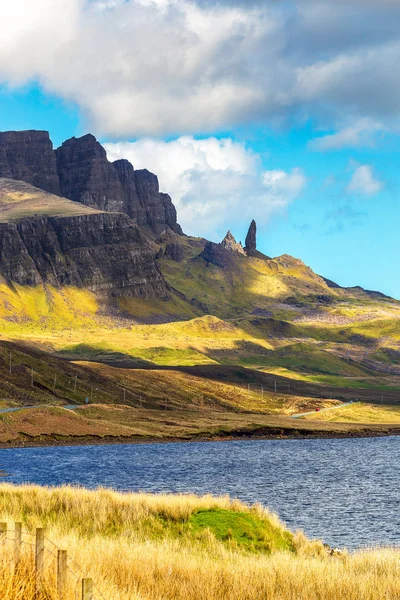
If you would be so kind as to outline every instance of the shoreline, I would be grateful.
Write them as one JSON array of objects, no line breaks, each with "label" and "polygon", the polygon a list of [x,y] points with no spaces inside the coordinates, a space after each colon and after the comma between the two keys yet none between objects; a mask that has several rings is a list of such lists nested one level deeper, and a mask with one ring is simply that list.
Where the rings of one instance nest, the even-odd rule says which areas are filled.
[{"label": "shoreline", "polygon": [[239,441],[282,440],[335,439],[351,439],[393,437],[400,436],[400,427],[382,430],[367,429],[344,431],[326,431],[298,430],[285,434],[284,430],[280,432],[262,433],[256,431],[242,432],[232,432],[232,434],[210,436],[204,435],[185,437],[174,436],[162,438],[152,437],[126,437],[106,436],[102,437],[96,436],[58,436],[54,438],[50,436],[41,436],[39,440],[29,439],[9,443],[1,442],[0,449],[16,449],[50,447],[73,447],[107,445],[137,445],[183,443],[201,443]]}]

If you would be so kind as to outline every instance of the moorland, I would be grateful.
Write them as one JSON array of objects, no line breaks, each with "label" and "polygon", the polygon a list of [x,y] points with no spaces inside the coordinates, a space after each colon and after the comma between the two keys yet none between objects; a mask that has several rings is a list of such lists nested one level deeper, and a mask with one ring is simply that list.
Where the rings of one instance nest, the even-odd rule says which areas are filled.
[{"label": "moorland", "polygon": [[358,287],[346,288],[317,274],[299,259],[286,255],[272,258],[258,251],[256,223],[251,223],[245,245],[237,243],[230,231],[220,244],[182,234],[170,196],[159,192],[157,177],[145,170],[137,171],[126,161],[109,162],[104,150],[92,135],[70,139],[55,151],[46,132],[9,132],[0,136],[0,147],[6,159],[0,166],[0,410],[0,442],[2,446],[102,442],[303,436],[386,435],[400,432],[400,302],[383,294]]}]

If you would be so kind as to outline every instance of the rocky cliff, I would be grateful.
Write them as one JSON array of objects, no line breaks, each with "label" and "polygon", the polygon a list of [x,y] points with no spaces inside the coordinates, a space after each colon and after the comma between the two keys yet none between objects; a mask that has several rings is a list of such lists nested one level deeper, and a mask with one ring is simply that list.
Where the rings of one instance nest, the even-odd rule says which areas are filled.
[{"label": "rocky cliff", "polygon": [[206,242],[204,249],[199,256],[201,258],[205,261],[221,268],[228,268],[228,269],[234,265],[234,257],[239,255],[245,257],[245,253],[241,243],[237,243],[234,237],[229,230],[221,243]]},{"label": "rocky cliff", "polygon": [[176,211],[171,199],[167,194],[160,193],[158,178],[147,170],[135,170],[127,160],[119,160],[113,163],[109,162],[105,150],[93,135],[88,134],[80,138],[74,137],[63,143],[61,147],[54,151],[48,133],[39,131],[0,133],[0,177],[25,181],[44,190],[107,212],[121,212],[127,214],[140,226],[145,228],[152,234],[158,235],[167,228],[181,235],[182,231],[178,224]]},{"label": "rocky cliff", "polygon": [[[46,283],[57,287],[76,286],[85,288],[104,296],[128,295],[146,298],[151,297],[166,298],[168,294],[166,284],[155,263],[153,249],[138,226],[126,214],[95,212],[82,206],[80,214],[68,214],[68,200],[64,200],[63,209],[69,216],[52,216],[54,209],[52,205],[58,205],[60,198],[45,193],[48,214],[26,216],[22,218],[16,212],[16,218],[9,217],[8,222],[0,222],[0,278],[7,283],[34,286]],[[10,181],[0,179],[0,206],[3,196],[10,197]],[[18,181],[18,193],[22,192]],[[33,188],[30,193],[36,193]]]},{"label": "rocky cliff", "polygon": [[44,131],[24,131],[16,132],[10,131],[5,133],[0,132],[0,177],[24,181],[51,193],[60,194],[60,187],[56,164],[56,158],[53,150],[53,146],[48,133]]}]

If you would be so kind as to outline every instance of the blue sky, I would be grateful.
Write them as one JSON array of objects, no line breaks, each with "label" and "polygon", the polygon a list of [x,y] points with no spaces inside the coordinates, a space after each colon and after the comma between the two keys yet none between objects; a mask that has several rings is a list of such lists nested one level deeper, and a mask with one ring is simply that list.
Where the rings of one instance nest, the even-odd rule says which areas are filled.
[{"label": "blue sky", "polygon": [[395,262],[399,249],[398,235],[400,174],[398,169],[400,89],[395,67],[400,57],[400,44],[397,29],[400,8],[390,0],[319,2],[213,0],[67,0],[61,5],[53,0],[18,0],[0,7],[0,18],[7,34],[0,49],[0,130],[48,129],[56,147],[69,137],[92,131],[105,146],[111,159],[127,156],[137,168],[147,167],[159,175],[161,187],[173,197],[185,231],[218,240],[229,229],[243,241],[251,218],[257,219],[259,248],[271,257],[285,253],[299,257],[317,272],[344,285],[360,285],[400,298]]}]

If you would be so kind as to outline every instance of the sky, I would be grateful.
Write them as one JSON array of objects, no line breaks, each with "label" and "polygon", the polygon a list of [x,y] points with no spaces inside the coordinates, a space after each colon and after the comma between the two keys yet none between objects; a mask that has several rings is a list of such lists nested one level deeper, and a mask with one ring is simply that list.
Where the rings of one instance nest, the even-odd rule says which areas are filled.
[{"label": "sky", "polygon": [[400,61],[400,2],[393,0],[214,0],[0,0],[0,130],[47,129],[56,147],[70,137],[92,132],[105,147],[110,159],[128,158],[136,168],[148,168],[159,176],[161,190],[169,193],[177,207],[179,220],[186,233],[220,241],[228,229],[243,243],[251,218],[257,220],[259,249],[271,257],[287,253],[300,258],[318,273],[344,286],[359,285],[400,298],[396,263],[399,253],[400,191],[400,79],[397,72]]}]

